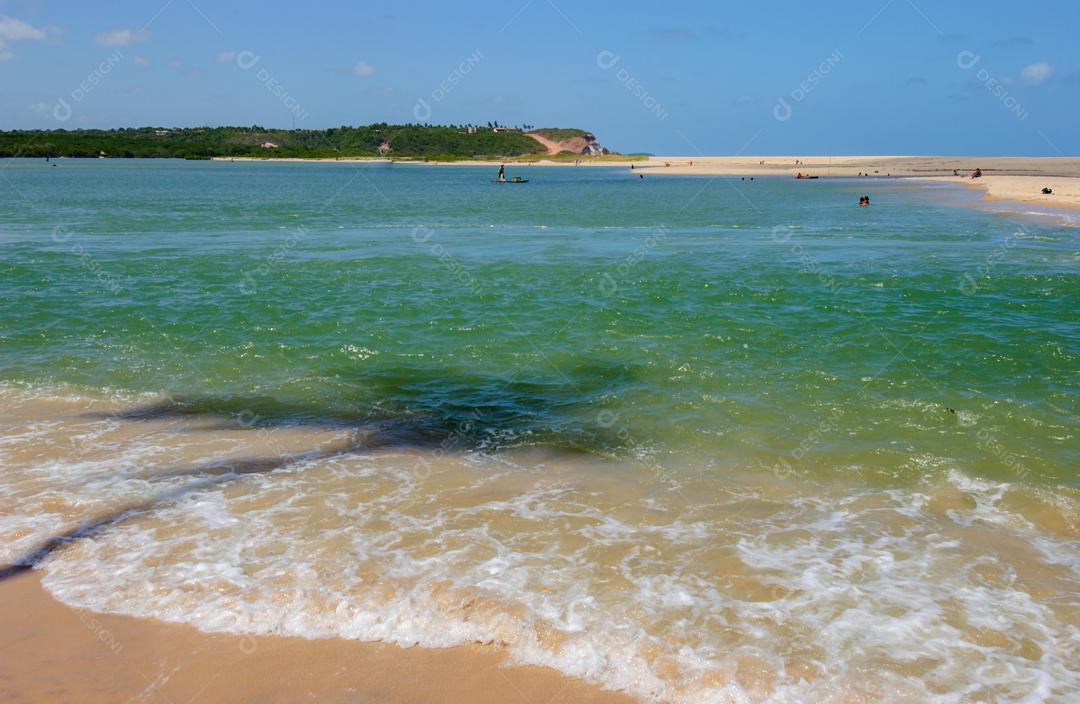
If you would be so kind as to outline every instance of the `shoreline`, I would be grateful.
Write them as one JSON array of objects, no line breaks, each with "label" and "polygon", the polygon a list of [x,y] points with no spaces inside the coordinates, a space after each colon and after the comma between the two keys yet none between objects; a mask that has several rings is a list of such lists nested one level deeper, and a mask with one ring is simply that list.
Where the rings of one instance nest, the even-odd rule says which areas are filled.
[{"label": "shoreline", "polygon": [[[1016,202],[1046,206],[1059,209],[1080,210],[1080,177],[1029,176],[1011,175],[1009,176],[985,177],[975,180],[965,177],[940,176],[934,177],[921,177],[920,181],[939,183],[953,183],[981,191],[985,200],[999,202]],[[1044,184],[1053,190],[1053,194],[1045,195],[1039,192],[1043,186],[1039,184]]]},{"label": "shoreline", "polygon": [[[578,163],[545,159],[519,161],[511,158],[504,161],[484,159],[441,162],[370,157],[327,158],[259,157],[213,158],[214,161],[231,161],[288,163],[413,164],[428,166],[462,166],[495,168],[502,164],[524,167],[535,166],[634,168],[638,172],[650,176],[776,176],[793,177],[800,172],[827,178],[887,178],[958,184],[982,190],[987,200],[1035,204],[1053,208],[1080,209],[1080,157],[949,157],[927,156],[835,156],[831,157],[759,156],[651,156],[643,160],[593,160],[585,157]],[[968,175],[976,168],[982,168],[983,178],[973,180]],[[1043,187],[1050,187],[1054,193],[1047,195],[1041,193]]]},{"label": "shoreline", "polygon": [[[799,172],[824,178],[878,179],[887,178],[933,183],[952,183],[982,190],[987,200],[1036,204],[1052,208],[1080,209],[1080,157],[1011,157],[859,156],[826,157],[685,157],[677,161],[669,157],[652,157],[646,165],[636,167],[649,175],[795,176]],[[984,176],[971,180],[970,172],[981,167]],[[1043,187],[1050,187],[1054,193],[1047,195],[1041,193]]]},{"label": "shoreline", "polygon": [[176,702],[197,701],[199,696],[212,691],[215,702],[294,702],[306,699],[310,691],[320,690],[320,702],[399,704],[420,701],[439,701],[462,704],[483,701],[571,701],[592,704],[632,704],[634,700],[625,694],[608,691],[545,667],[507,665],[505,655],[490,647],[476,645],[447,648],[401,647],[380,642],[206,633],[191,626],[72,608],[54,598],[42,585],[42,571],[34,569],[0,580],[0,628],[6,636],[0,651],[0,693],[7,702],[77,701],[89,704],[110,704],[117,701],[165,699]]}]

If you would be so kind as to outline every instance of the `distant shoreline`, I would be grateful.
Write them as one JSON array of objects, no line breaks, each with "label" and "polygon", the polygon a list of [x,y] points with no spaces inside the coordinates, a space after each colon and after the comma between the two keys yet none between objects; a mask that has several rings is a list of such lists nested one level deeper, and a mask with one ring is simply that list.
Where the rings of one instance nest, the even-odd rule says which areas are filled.
[{"label": "distant shoreline", "polygon": [[[871,178],[891,177],[933,182],[950,182],[981,189],[987,199],[1030,203],[1057,208],[1080,209],[1080,157],[950,157],[928,156],[826,156],[807,157],[785,156],[651,156],[640,159],[619,159],[614,156],[602,159],[583,157],[578,161],[515,158],[448,161],[431,161],[374,157],[325,158],[215,157],[215,161],[248,161],[338,163],[401,163],[434,166],[458,165],[463,166],[496,167],[501,164],[515,167],[540,166],[632,167],[641,174],[648,176],[692,175],[709,176],[795,176],[798,172],[823,177]],[[984,175],[978,179],[970,179],[970,172],[979,167]],[[1040,192],[1046,186],[1053,192],[1047,196]]]},{"label": "distant shoreline", "polygon": [[610,155],[602,157],[594,157],[582,156],[579,160],[563,159],[553,159],[548,156],[538,156],[530,157],[518,156],[499,159],[488,158],[447,160],[414,158],[368,157],[363,156],[349,157],[250,157],[210,157],[211,161],[275,162],[286,163],[381,163],[416,164],[434,166],[448,166],[461,165],[470,166],[529,165],[552,166],[598,166],[613,167],[634,165],[639,168],[646,166],[650,157],[637,157],[618,155]]},{"label": "distant shoreline", "polygon": [[[260,156],[210,157],[210,161],[229,162],[386,164],[497,168],[505,163],[512,177],[514,170],[537,166],[626,168],[643,177],[683,176],[772,177],[794,178],[799,173],[823,178],[868,179],[888,178],[931,183],[951,183],[981,190],[985,200],[1002,203],[1003,210],[1032,214],[1020,205],[1037,205],[1051,210],[1035,212],[1055,216],[1054,210],[1080,211],[1080,157],[966,157],[942,156],[630,156],[612,154],[601,157],[555,158],[548,156],[437,160],[372,156],[338,157],[290,157]],[[984,174],[976,180],[969,177],[976,167]],[[1050,194],[1041,193],[1044,188],[1052,189]]]}]

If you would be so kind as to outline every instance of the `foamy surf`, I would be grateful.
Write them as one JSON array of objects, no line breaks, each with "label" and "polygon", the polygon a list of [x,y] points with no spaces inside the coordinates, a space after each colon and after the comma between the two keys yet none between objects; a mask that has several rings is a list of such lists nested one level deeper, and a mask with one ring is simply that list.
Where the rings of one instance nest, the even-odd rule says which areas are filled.
[{"label": "foamy surf", "polygon": [[67,539],[36,557],[49,591],[72,606],[190,624],[207,631],[345,638],[437,647],[477,642],[503,649],[514,663],[542,665],[654,702],[1072,701],[1080,692],[1080,549],[1075,498],[977,478],[923,459],[929,472],[915,485],[872,488],[750,473],[714,474],[682,470],[676,485],[631,462],[530,454],[445,454],[412,448],[366,448],[353,428],[255,427],[229,417],[131,418],[113,413],[131,406],[130,399],[103,401],[8,387],[0,459],[0,561],[17,562],[59,534]]}]

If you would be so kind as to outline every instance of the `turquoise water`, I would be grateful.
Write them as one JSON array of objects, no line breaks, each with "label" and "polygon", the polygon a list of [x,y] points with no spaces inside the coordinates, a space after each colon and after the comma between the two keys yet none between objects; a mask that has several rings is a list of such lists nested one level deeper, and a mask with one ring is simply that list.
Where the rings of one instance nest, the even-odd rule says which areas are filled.
[{"label": "turquoise water", "polygon": [[[493,186],[485,169],[447,166],[147,162],[14,160],[6,169],[0,288],[0,377],[8,381],[171,393],[195,409],[253,408],[265,418],[337,422],[394,417],[421,440],[443,437],[471,420],[464,444],[501,447],[537,444],[634,456],[660,466],[774,466],[827,424],[802,455],[799,471],[843,471],[890,478],[923,471],[910,460],[920,453],[948,456],[974,475],[1075,485],[1080,448],[1077,438],[1080,307],[1076,230],[1021,221],[958,206],[961,196],[890,181],[651,177],[644,182],[620,169],[518,167],[532,182],[525,186]],[[872,197],[871,209],[852,207],[864,192]]]},{"label": "turquoise water", "polygon": [[528,185],[492,185],[492,168],[457,166],[59,160],[59,167],[17,159],[4,167],[0,258],[0,563],[39,568],[49,592],[72,606],[191,624],[207,631],[362,639],[434,647],[483,642],[516,663],[548,666],[649,702],[1075,702],[1080,694],[1080,440],[1080,291],[1078,231],[1050,218],[1026,219],[991,211],[964,190],[890,180],[664,177],[608,168],[513,166]]}]

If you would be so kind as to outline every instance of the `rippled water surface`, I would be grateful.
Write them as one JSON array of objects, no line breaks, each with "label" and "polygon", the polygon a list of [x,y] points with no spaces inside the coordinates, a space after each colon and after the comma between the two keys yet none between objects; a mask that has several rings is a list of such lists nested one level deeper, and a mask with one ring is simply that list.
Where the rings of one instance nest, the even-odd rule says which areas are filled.
[{"label": "rippled water surface", "polygon": [[70,604],[191,623],[208,630],[348,637],[440,646],[479,640],[503,648],[518,662],[549,665],[650,701],[1071,701],[1080,695],[1080,440],[1080,279],[1077,229],[968,208],[965,194],[890,180],[650,177],[644,181],[620,169],[513,167],[528,185],[494,185],[481,167],[142,161],[14,161],[3,170],[10,187],[0,212],[0,560],[45,568],[47,587]]}]

